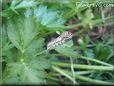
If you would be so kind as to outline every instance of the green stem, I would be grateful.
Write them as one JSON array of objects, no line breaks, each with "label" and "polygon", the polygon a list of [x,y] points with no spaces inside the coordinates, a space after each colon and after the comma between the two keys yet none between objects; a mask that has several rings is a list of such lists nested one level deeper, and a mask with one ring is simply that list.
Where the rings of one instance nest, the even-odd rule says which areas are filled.
[{"label": "green stem", "polygon": [[85,81],[87,81],[90,85],[90,83],[97,84],[101,84],[104,85],[102,84],[107,85],[114,85],[114,83],[110,82],[109,82],[98,80],[93,79],[86,77],[78,75],[74,76],[78,79]]},{"label": "green stem", "polygon": [[[76,75],[83,75],[93,73],[95,71],[78,71],[74,72]],[[58,73],[48,73],[49,76],[60,76],[60,74]],[[69,71],[68,75],[70,73]]]},{"label": "green stem", "polygon": [[60,70],[58,67],[54,66],[52,66],[53,69],[61,74],[65,76],[70,80],[73,82],[74,82],[74,79],[69,75]]},{"label": "green stem", "polygon": [[[73,58],[79,58],[92,61],[96,63],[98,63],[102,65],[111,66],[112,66],[112,65],[99,60],[93,58],[89,58],[84,56],[79,55]],[[61,54],[50,54],[52,55],[48,55],[51,56],[65,56]]]},{"label": "green stem", "polygon": [[74,36],[76,36],[83,32],[88,30],[90,28],[85,28],[78,31],[79,32],[74,33]]},{"label": "green stem", "polygon": [[73,63],[73,59],[74,58],[70,57],[71,68],[72,76],[74,80],[73,81],[74,86],[77,82],[75,78],[75,75]]},{"label": "green stem", "polygon": [[[75,77],[80,80],[88,82],[90,85],[90,83],[95,84],[100,84],[104,85],[102,84],[107,85],[114,85],[114,83],[105,81],[97,80],[89,78],[86,76],[87,77],[79,75],[76,74]],[[69,76],[73,74],[69,71],[66,71],[54,66],[52,68],[56,71],[65,76],[68,78],[68,77]],[[69,75],[67,76],[65,75]]]},{"label": "green stem", "polygon": [[[79,69],[86,69],[93,70],[106,71],[114,71],[114,67],[112,66],[113,67],[109,66],[97,66],[93,65],[95,66],[91,65],[87,65],[77,64],[73,64],[74,66],[74,68]],[[57,66],[64,67],[70,67],[70,64],[68,63],[56,62],[52,62],[52,64]]]},{"label": "green stem", "polygon": [[52,77],[48,75],[46,78],[49,79],[53,80],[58,82],[59,80],[56,78]]},{"label": "green stem", "polygon": [[[49,27],[57,28],[61,28],[66,29],[75,28],[83,25],[83,21],[82,23],[75,24],[67,26],[61,25],[58,26],[52,25]],[[103,20],[101,19],[95,19],[97,20],[93,20],[92,22],[94,25],[94,26],[98,25],[98,24],[103,22]],[[113,18],[113,16],[105,18],[106,21]]]},{"label": "green stem", "polygon": [[62,18],[67,19],[73,16],[74,14],[75,16],[75,12],[76,13],[74,9],[71,10]]},{"label": "green stem", "polygon": [[112,65],[102,61],[96,59],[90,58],[83,56],[79,56],[78,58],[89,60],[94,62],[99,63],[103,65],[114,67]]},{"label": "green stem", "polygon": [[56,26],[54,25],[53,27],[52,25],[49,27],[53,28],[51,27],[55,28],[59,28],[66,29],[75,28],[83,25],[81,24],[83,23],[78,23],[80,24],[75,24],[67,26],[62,25]]},{"label": "green stem", "polygon": [[47,52],[47,50],[43,50],[45,51],[42,51],[34,55],[36,56],[40,55],[46,52]]}]

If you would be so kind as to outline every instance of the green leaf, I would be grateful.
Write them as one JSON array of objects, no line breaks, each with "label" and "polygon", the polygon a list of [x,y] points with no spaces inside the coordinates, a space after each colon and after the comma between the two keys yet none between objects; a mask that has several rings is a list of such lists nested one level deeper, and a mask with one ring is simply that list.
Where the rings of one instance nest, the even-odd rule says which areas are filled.
[{"label": "green leaf", "polygon": [[42,20],[43,16],[42,15],[47,11],[47,7],[45,6],[40,5],[39,7],[34,9],[34,14],[37,19],[38,23],[39,22]]},{"label": "green leaf", "polygon": [[36,5],[37,4],[33,1],[35,0],[20,0],[22,1],[13,8],[16,9],[23,8],[32,7]]},{"label": "green leaf", "polygon": [[96,58],[100,60],[107,61],[113,56],[113,51],[112,47],[108,46],[104,46],[102,43],[98,43],[94,49],[95,57]]},{"label": "green leaf", "polygon": [[85,50],[87,46],[90,41],[90,39],[88,35],[84,36],[86,37],[80,37],[78,40],[78,42],[81,48]]},{"label": "green leaf", "polygon": [[17,28],[14,26],[10,20],[11,23],[8,23],[8,27],[7,30],[8,36],[10,40],[15,46],[16,48],[21,49],[21,47],[19,43],[20,43],[20,35]]},{"label": "green leaf", "polygon": [[89,9],[85,12],[85,16],[89,19],[93,19],[94,17],[94,16],[91,9]]},{"label": "green leaf", "polygon": [[2,29],[2,46],[3,52],[5,50],[6,51],[12,48],[13,46],[14,48],[14,45],[10,43],[10,42],[7,35],[6,28],[4,26]]},{"label": "green leaf", "polygon": [[11,63],[9,64],[7,64],[5,68],[5,71],[3,73],[3,78],[2,83],[5,83],[3,84],[8,83],[6,84],[10,83],[11,84],[18,83],[18,77],[19,79],[18,74],[19,74],[21,69],[22,69],[22,65],[19,63],[12,63],[14,64]]},{"label": "green leaf", "polygon": [[71,46],[73,45],[73,41],[72,40],[65,42],[65,44],[59,46],[54,49],[61,54],[62,54],[66,56],[72,57],[76,57],[77,54]]},{"label": "green leaf", "polygon": [[44,42],[44,38],[40,38],[36,40],[33,40],[25,50],[25,53],[34,55],[35,54],[38,52],[42,51],[43,50]]},{"label": "green leaf", "polygon": [[12,8],[18,4],[21,0],[13,0],[11,4],[11,8]]},{"label": "green leaf", "polygon": [[2,58],[3,56],[2,61],[9,62],[17,61],[16,60],[18,55],[16,50],[15,49],[14,43],[13,45],[9,39],[8,40],[7,30],[6,29],[8,28],[4,27],[2,29],[2,46],[0,46],[2,49]]},{"label": "green leaf", "polygon": [[[51,67],[49,60],[46,59],[41,56],[37,58],[36,58],[32,60],[31,59],[30,66],[35,69],[42,70],[47,69]],[[44,56],[44,55],[43,54],[43,56]]]},{"label": "green leaf", "polygon": [[85,15],[81,15],[79,16],[82,21],[84,27],[88,25],[91,25],[89,26],[93,25],[92,18],[93,20],[94,16],[91,9],[87,9],[84,14]]},{"label": "green leaf", "polygon": [[39,70],[34,69],[28,65],[30,63],[21,63],[17,62],[19,63],[11,63],[7,64],[5,71],[3,73],[3,83],[12,84],[20,84],[18,83],[25,84],[32,84],[30,83],[35,84],[45,83],[46,82],[45,79],[46,75],[45,71]]},{"label": "green leaf", "polygon": [[36,70],[30,67],[25,64],[24,63],[23,70],[21,72],[22,76],[21,77],[21,82],[23,83],[27,83],[31,84],[32,83],[33,84],[38,84],[47,82],[43,79],[46,75],[44,71]]},{"label": "green leaf", "polygon": [[29,17],[25,16],[27,17],[18,17],[18,19],[13,21],[10,20],[8,24],[7,33],[8,31],[8,36],[11,41],[16,47],[22,51],[24,51],[24,49],[28,46],[30,42],[32,42],[33,39],[38,35],[39,31],[39,30],[34,27],[36,26],[34,20],[33,22],[32,16],[29,15]]},{"label": "green leaf", "polygon": [[23,39],[24,43],[24,47],[28,46],[28,45],[34,38],[39,32],[38,33],[38,29],[35,28],[35,24],[33,22],[35,21],[32,21],[31,17],[27,17],[29,18],[25,18],[24,22],[24,26],[23,37],[24,41]]},{"label": "green leaf", "polygon": [[[42,21],[41,22],[42,25],[47,25],[54,21],[57,15],[57,12],[48,12],[44,14],[43,17]],[[47,18],[48,18],[48,19],[47,20]]]},{"label": "green leaf", "polygon": [[66,42],[62,44],[57,47],[63,48],[68,47],[72,47],[73,45],[73,41],[71,40],[66,40],[68,41],[64,41]]},{"label": "green leaf", "polygon": [[94,58],[94,54],[92,49],[88,49],[84,51],[84,55],[87,57]]},{"label": "green leaf", "polygon": [[37,7],[34,11],[35,16],[37,19],[37,21],[41,23],[41,25],[49,27],[51,27],[52,24],[52,26],[55,25],[61,25],[65,22],[64,18],[63,20],[61,14],[60,15],[58,11],[54,11],[51,9],[47,9],[47,6],[40,5],[38,9]]}]

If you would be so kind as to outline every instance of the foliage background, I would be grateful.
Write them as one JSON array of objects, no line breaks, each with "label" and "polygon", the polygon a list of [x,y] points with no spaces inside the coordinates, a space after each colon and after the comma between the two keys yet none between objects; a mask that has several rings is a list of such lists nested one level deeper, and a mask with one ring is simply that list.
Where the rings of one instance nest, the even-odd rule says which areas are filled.
[{"label": "foliage background", "polygon": [[[82,7],[83,3],[89,4],[88,1],[81,0],[78,5],[71,0],[64,1],[60,3],[52,3],[34,0],[12,0],[11,4],[3,2],[2,5],[2,11],[1,15],[3,20],[2,23],[2,48],[2,84],[58,84],[106,84],[114,84],[114,68],[113,39],[114,30],[113,21],[114,17],[113,16],[113,12],[114,7],[97,7],[86,6]],[[66,41],[63,45],[59,46],[52,50],[48,51],[46,48],[47,43],[53,38],[58,36],[57,32],[61,33],[68,30],[73,32],[74,36],[72,40]],[[63,47],[65,44],[66,48]]]}]

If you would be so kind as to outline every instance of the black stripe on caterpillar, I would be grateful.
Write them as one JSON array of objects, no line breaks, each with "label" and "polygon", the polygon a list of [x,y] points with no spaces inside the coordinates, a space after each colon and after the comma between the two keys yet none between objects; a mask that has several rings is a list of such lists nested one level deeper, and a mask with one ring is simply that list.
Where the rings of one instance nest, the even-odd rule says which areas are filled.
[{"label": "black stripe on caterpillar", "polygon": [[51,49],[65,42],[65,40],[71,39],[73,36],[73,34],[71,32],[67,31],[63,33],[58,37],[47,44],[47,49]]}]

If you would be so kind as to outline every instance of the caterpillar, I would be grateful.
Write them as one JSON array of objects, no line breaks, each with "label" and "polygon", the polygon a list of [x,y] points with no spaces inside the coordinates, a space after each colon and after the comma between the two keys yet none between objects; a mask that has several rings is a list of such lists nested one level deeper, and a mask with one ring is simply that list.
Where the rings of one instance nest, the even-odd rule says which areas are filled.
[{"label": "caterpillar", "polygon": [[71,32],[67,31],[63,33],[58,37],[47,44],[47,49],[51,49],[54,48],[60,44],[64,43],[66,39],[67,40],[70,39],[74,36],[73,35]]}]

